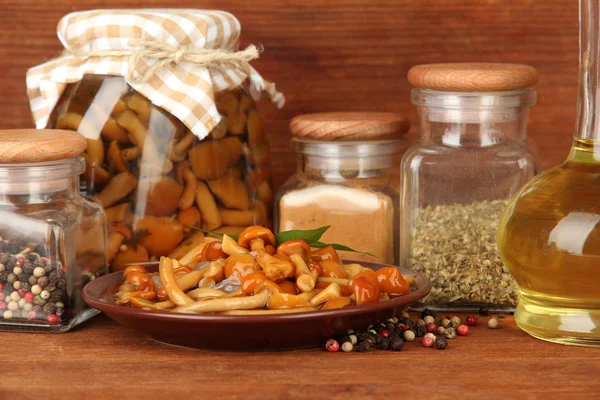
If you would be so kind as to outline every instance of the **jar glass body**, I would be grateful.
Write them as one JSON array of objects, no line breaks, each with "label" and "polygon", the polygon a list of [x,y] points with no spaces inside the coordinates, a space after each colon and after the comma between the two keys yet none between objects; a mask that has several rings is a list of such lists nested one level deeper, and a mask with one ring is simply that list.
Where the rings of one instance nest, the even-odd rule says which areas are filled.
[{"label": "jar glass body", "polygon": [[400,264],[426,275],[433,283],[432,293],[422,302],[426,307],[469,311],[485,305],[503,311],[510,311],[517,303],[518,287],[508,271],[502,264],[497,252],[496,239],[497,222],[509,199],[539,171],[539,161],[527,144],[526,130],[529,108],[535,101],[535,92],[531,90],[491,93],[456,93],[414,89],[411,100],[416,104],[420,122],[420,141],[404,155],[401,168],[402,185],[401,190]]},{"label": "jar glass body", "polygon": [[243,87],[217,93],[215,102],[224,119],[203,140],[199,140],[183,123],[128,86],[122,77],[86,75],[79,83],[69,84],[49,119],[49,128],[77,130],[88,139],[88,149],[85,154],[87,169],[82,178],[82,191],[104,206],[109,224],[108,260],[112,270],[121,270],[129,264],[155,261],[162,256],[181,257],[198,245],[205,234],[192,227],[236,235],[248,225],[270,225],[272,202],[269,150],[261,119],[254,102]]},{"label": "jar glass body", "polygon": [[367,252],[377,256],[341,251],[342,258],[376,261],[397,264],[399,184],[397,166],[407,146],[407,140],[398,140],[363,142],[325,142],[294,139],[293,143],[298,156],[298,171],[281,187],[276,196],[275,221],[276,231],[299,229],[311,229],[331,225],[322,238],[322,242],[343,244],[361,252]]},{"label": "jar glass body", "polygon": [[580,0],[581,43],[578,112],[578,121],[570,154],[564,163],[538,176],[528,184],[514,197],[502,218],[498,238],[498,243],[501,257],[520,285],[521,299],[515,313],[515,319],[520,328],[532,335],[541,339],[560,343],[600,347],[600,298],[597,293],[600,282],[600,213],[597,206],[600,195],[600,134],[598,120],[599,116],[597,100],[600,92],[598,77],[600,22],[598,18],[600,2],[596,0]]},{"label": "jar glass body", "polygon": [[87,306],[80,297],[81,290],[88,282],[106,273],[106,223],[103,211],[98,205],[83,198],[79,192],[79,175],[86,165],[81,157],[59,161],[33,164],[0,165],[0,283],[2,291],[0,330],[10,330],[48,332],[65,332],[99,312]]}]

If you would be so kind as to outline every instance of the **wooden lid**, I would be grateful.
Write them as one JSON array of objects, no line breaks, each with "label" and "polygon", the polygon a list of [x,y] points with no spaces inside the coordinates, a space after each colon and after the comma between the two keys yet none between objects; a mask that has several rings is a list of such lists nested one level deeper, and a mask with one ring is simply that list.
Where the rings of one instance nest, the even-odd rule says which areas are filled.
[{"label": "wooden lid", "polygon": [[86,140],[83,136],[76,132],[64,130],[56,130],[44,129],[40,130],[30,129],[17,129],[13,130],[0,130],[0,163],[5,164],[30,163],[53,161],[65,159],[80,155],[84,152],[87,146]]},{"label": "wooden lid", "polygon": [[357,141],[387,139],[402,137],[410,129],[410,120],[398,114],[381,112],[334,112],[332,113],[323,113],[299,115],[290,121],[290,130],[295,137],[305,139],[329,141]]},{"label": "wooden lid", "polygon": [[486,92],[515,90],[530,87],[536,84],[538,79],[538,73],[536,69],[530,66],[518,64],[490,63],[450,63],[446,64],[432,64],[418,65],[411,68],[408,73],[408,80],[414,87],[443,91],[474,92]]}]

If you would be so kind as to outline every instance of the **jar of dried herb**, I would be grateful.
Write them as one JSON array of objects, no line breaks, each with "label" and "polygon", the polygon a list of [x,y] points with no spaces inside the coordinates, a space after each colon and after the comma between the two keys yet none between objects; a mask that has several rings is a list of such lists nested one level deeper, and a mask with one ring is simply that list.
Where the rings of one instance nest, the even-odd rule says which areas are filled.
[{"label": "jar of dried herb", "polygon": [[420,124],[420,141],[404,155],[401,170],[400,264],[427,275],[434,285],[432,293],[422,302],[430,308],[467,310],[485,305],[493,309],[512,311],[518,300],[518,286],[501,261],[497,250],[496,237],[498,221],[510,198],[539,171],[539,163],[535,153],[527,146],[527,122],[530,107],[536,102],[536,92],[530,88],[537,82],[537,71],[530,66],[510,64],[451,64],[419,65],[409,70],[408,79],[416,87],[411,94],[412,103],[417,106]]},{"label": "jar of dried herb", "polygon": [[342,257],[390,263],[397,263],[399,183],[397,168],[403,153],[408,147],[408,142],[404,137],[410,126],[408,118],[392,113],[364,113],[330,113],[302,115],[293,119],[290,126],[293,136],[293,145],[298,155],[298,168],[296,174],[289,179],[276,195],[275,224],[278,231],[316,228],[326,225],[332,226],[323,236],[322,241],[332,243],[342,243],[352,249],[371,254],[341,251]]}]

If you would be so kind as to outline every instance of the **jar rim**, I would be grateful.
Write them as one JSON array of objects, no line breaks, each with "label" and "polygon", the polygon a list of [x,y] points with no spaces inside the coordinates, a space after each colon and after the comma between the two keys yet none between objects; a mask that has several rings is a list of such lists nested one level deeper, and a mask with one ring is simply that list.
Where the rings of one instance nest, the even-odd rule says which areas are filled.
[{"label": "jar rim", "polygon": [[536,91],[530,88],[507,91],[489,92],[459,92],[443,91],[419,88],[413,88],[411,91],[411,103],[420,106],[425,106],[434,108],[451,109],[459,109],[484,110],[513,108],[527,106],[533,106],[536,102]]},{"label": "jar rim", "polygon": [[0,181],[47,180],[62,179],[77,176],[84,172],[86,168],[84,158],[80,156],[65,159],[33,163],[9,164],[0,164]]},{"label": "jar rim", "polygon": [[387,139],[367,141],[328,141],[292,138],[292,142],[293,148],[297,153],[302,154],[326,157],[362,157],[401,154],[403,149],[408,145],[408,139],[404,137],[395,139]]}]

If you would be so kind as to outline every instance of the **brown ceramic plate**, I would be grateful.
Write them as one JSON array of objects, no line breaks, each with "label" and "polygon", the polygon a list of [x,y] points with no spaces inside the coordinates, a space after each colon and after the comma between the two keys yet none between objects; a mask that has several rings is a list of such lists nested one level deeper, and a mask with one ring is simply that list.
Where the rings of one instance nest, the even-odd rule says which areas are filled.
[{"label": "brown ceramic plate", "polygon": [[[412,303],[426,296],[431,291],[431,284],[423,275],[400,267],[402,274],[414,275],[416,282],[416,290],[407,295],[396,297],[388,301],[333,310],[274,315],[231,316],[222,315],[182,314],[135,309],[111,304],[106,295],[109,289],[115,287],[122,278],[122,272],[116,272],[94,280],[84,287],[83,299],[91,306],[105,313],[111,318],[124,326],[132,328],[161,342],[180,346],[209,349],[258,351],[299,349],[322,346],[327,339],[335,335],[346,333],[349,328],[363,328],[377,321],[383,321],[397,314]],[[387,266],[386,264],[347,260],[351,262],[358,262],[367,267],[377,270]],[[154,272],[158,267],[152,266],[147,269]]]}]

